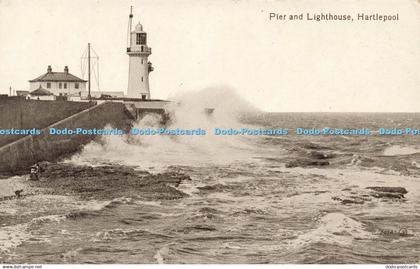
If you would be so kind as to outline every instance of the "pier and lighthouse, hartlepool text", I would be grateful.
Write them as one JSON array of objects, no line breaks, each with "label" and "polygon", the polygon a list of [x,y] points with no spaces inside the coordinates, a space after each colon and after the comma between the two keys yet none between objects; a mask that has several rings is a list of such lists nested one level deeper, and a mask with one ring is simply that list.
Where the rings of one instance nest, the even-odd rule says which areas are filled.
[{"label": "pier and lighthouse, hartlepool text", "polygon": [[400,17],[398,13],[392,14],[367,13],[347,14],[336,14],[327,12],[315,13],[308,13],[288,14],[284,14],[280,13],[270,12],[269,15],[269,20],[272,21],[303,21],[301,20],[318,22],[325,21],[349,21],[347,22],[360,21],[369,22],[380,21],[384,22],[399,21]]}]

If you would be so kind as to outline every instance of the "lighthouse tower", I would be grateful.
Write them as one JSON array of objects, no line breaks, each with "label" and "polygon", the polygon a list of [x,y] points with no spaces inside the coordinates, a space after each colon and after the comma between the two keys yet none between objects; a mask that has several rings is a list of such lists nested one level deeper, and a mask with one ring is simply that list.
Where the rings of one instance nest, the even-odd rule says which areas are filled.
[{"label": "lighthouse tower", "polygon": [[149,55],[151,55],[151,48],[147,44],[147,33],[143,31],[143,27],[140,22],[135,26],[134,30],[132,30],[132,21],[133,15],[131,10],[129,17],[129,27],[127,53],[129,56],[129,75],[127,97],[132,98],[150,99],[149,78],[149,74],[153,69],[152,64],[148,60]]}]

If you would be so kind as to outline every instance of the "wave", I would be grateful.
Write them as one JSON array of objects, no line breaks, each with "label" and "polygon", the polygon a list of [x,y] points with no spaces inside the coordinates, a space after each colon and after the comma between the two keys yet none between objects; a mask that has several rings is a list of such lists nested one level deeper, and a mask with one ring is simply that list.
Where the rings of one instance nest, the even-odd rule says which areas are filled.
[{"label": "wave", "polygon": [[58,208],[68,213],[49,215],[45,215],[33,218],[24,223],[0,227],[0,254],[9,254],[11,250],[21,245],[22,243],[31,239],[33,234],[30,232],[38,226],[53,222],[61,222],[67,219],[78,217],[83,217],[93,215],[97,212],[106,208],[113,201],[97,201],[93,200],[89,201],[81,201],[77,200],[73,197],[49,195],[37,195],[21,201],[12,201],[15,203],[8,203],[7,206],[19,208],[23,206],[31,208],[33,209],[25,213],[37,215],[48,212],[49,205],[54,204],[54,209]]},{"label": "wave", "polygon": [[66,219],[66,216],[62,215],[46,215],[48,216],[43,216],[35,218],[33,218],[30,222],[30,224],[40,224],[50,222],[58,222],[62,221]]},{"label": "wave", "polygon": [[75,259],[76,261],[78,255],[80,255],[80,252],[84,249],[81,247],[79,248],[73,249],[65,252],[60,255],[60,257],[64,262],[69,263],[75,262]]},{"label": "wave", "polygon": [[[77,164],[92,164],[103,161],[133,166],[139,166],[143,169],[162,170],[170,165],[199,165],[213,163],[222,164],[250,157],[255,149],[253,143],[249,143],[253,139],[234,136],[216,136],[211,133],[204,136],[132,135],[110,136],[103,136],[101,142],[92,142],[84,147],[81,153],[73,157],[70,161]],[[240,116],[257,111],[253,107],[233,91],[228,89],[213,88],[197,92],[184,93],[173,97],[173,102],[167,107],[172,119],[165,128],[174,129],[194,129],[201,128],[211,132],[216,128],[233,128],[252,127],[240,122]],[[133,127],[139,129],[160,127],[160,118],[155,115],[148,115],[134,123]],[[205,108],[215,108],[214,113],[210,116],[203,112]]]},{"label": "wave", "polygon": [[169,252],[169,246],[165,245],[165,246],[159,249],[158,250],[154,256],[154,257],[156,260],[158,264],[164,264],[164,256],[166,256]]},{"label": "wave", "polygon": [[394,145],[385,149],[383,153],[384,156],[392,156],[407,155],[411,155],[415,154],[420,153],[420,148],[415,147],[405,146]]},{"label": "wave", "polygon": [[28,224],[18,224],[20,225],[9,226],[0,228],[0,256],[1,258],[1,254],[9,253],[12,249],[16,248],[24,242],[30,239],[31,235],[27,230]]},{"label": "wave", "polygon": [[153,232],[147,229],[141,229],[137,228],[127,229],[116,228],[114,229],[113,229],[102,231],[96,233],[94,239],[92,240],[96,242],[103,241],[107,241],[117,239],[125,239],[129,238],[131,240],[135,240],[136,237],[139,237],[143,239],[144,237],[163,238],[171,238],[171,236],[163,234]]},{"label": "wave", "polygon": [[11,178],[0,180],[0,199],[4,199],[10,197],[14,197],[15,195],[15,191],[18,190],[24,190],[22,191],[27,192],[29,191],[29,187],[25,183],[25,178],[23,177],[16,176]]},{"label": "wave", "polygon": [[295,247],[301,247],[308,244],[317,243],[326,243],[338,245],[351,245],[354,239],[371,239],[375,237],[371,232],[367,231],[365,224],[349,217],[342,213],[329,213],[317,219],[318,226],[317,228],[299,236],[294,240],[290,241],[289,244]]},{"label": "wave", "polygon": [[0,228],[0,259],[2,254],[8,254],[15,248],[19,246],[23,243],[31,239],[32,237],[31,230],[33,226],[43,224],[49,222],[59,222],[65,219],[65,216],[57,215],[46,215],[48,216],[43,216],[31,219],[29,222],[15,225],[5,226]]}]

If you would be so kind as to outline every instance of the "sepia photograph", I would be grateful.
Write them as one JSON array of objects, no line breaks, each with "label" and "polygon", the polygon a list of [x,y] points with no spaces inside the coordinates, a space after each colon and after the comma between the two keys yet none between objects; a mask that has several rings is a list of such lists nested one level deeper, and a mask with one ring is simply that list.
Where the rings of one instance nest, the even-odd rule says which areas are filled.
[{"label": "sepia photograph", "polygon": [[414,0],[141,0],[0,0],[0,265],[2,269],[78,268],[106,267],[127,268],[131,265],[185,266],[203,264],[211,268],[274,265],[279,268],[334,267],[359,268],[418,269],[420,261],[420,0]]}]

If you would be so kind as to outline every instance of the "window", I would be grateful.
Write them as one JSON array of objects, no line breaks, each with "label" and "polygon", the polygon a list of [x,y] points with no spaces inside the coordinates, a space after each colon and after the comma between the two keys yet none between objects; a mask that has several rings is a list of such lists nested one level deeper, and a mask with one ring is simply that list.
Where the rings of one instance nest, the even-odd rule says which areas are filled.
[{"label": "window", "polygon": [[136,45],[146,45],[147,39],[147,34],[145,33],[136,33]]},{"label": "window", "polygon": [[144,47],[142,45],[141,47],[141,52],[145,51],[144,50]]},{"label": "window", "polygon": [[67,83],[64,83],[64,89],[67,89]]},{"label": "window", "polygon": [[47,89],[50,89],[51,87],[51,83],[48,82],[47,85]]},{"label": "window", "polygon": [[141,59],[141,64],[143,64],[143,59]]},{"label": "window", "polygon": [[140,33],[136,33],[136,45],[140,45]]},{"label": "window", "polygon": [[143,83],[143,77],[142,75],[141,80]]},{"label": "window", "polygon": [[146,33],[140,33],[140,44],[142,45],[146,45],[146,38],[147,40],[146,35],[147,37]]},{"label": "window", "polygon": [[60,81],[59,85],[59,89],[63,88],[62,87],[62,83]]},{"label": "window", "polygon": [[76,82],[75,85],[75,89],[79,89],[79,83]]},{"label": "window", "polygon": [[143,94],[142,97],[143,101],[144,100],[146,99],[146,95]]}]

